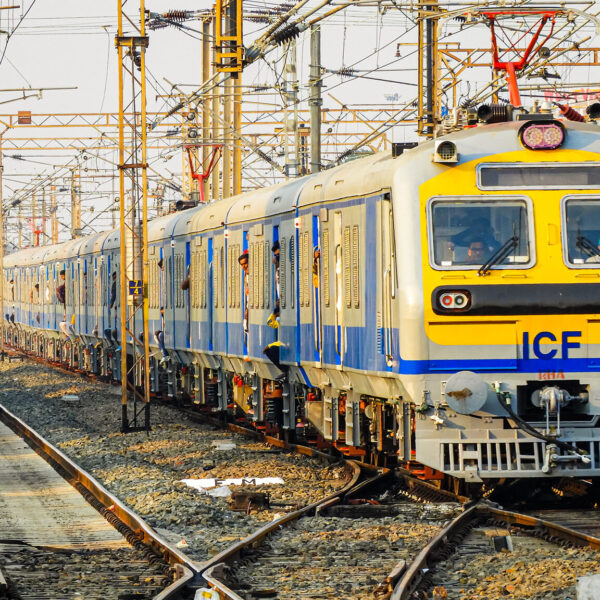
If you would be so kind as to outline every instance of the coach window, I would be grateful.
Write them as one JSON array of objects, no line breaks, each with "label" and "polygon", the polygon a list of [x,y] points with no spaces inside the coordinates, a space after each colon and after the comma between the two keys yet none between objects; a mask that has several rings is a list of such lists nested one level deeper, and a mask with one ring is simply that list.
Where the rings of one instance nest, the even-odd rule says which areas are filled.
[{"label": "coach window", "polygon": [[529,240],[531,227],[527,202],[519,199],[500,199],[491,200],[435,199],[430,201],[428,209],[429,223],[430,259],[433,266],[438,269],[479,269],[483,265],[497,269],[523,268],[532,264],[532,257]]},{"label": "coach window", "polygon": [[600,198],[578,196],[563,198],[563,250],[567,264],[574,268],[598,268],[600,261]]}]

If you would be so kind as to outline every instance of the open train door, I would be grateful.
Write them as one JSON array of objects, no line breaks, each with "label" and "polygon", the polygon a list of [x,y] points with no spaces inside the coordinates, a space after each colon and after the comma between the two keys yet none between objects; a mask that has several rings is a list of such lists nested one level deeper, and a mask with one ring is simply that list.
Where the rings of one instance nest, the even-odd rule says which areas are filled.
[{"label": "open train door", "polygon": [[208,291],[207,296],[207,302],[208,334],[209,332],[208,347],[209,351],[213,352],[214,334],[214,317],[213,308],[214,286],[214,267],[215,269],[213,258],[213,238],[209,237],[207,240],[207,270],[205,282]]},{"label": "open train door", "polygon": [[312,215],[312,232],[313,246],[311,254],[312,258],[311,275],[311,283],[313,298],[313,317],[315,362],[318,367],[322,366],[323,354],[323,331],[321,286],[321,271],[320,264],[322,248],[323,246],[320,233],[320,215]]},{"label": "open train door", "polygon": [[381,293],[379,294],[377,316],[378,323],[379,351],[383,356],[385,361],[384,366],[385,370],[392,371],[394,360],[394,349],[397,343],[394,336],[396,320],[394,316],[396,312],[395,308],[397,304],[397,279],[393,213],[389,193],[385,193],[379,204],[379,221],[378,226],[379,252],[381,268],[377,270],[381,275],[380,287]]},{"label": "open train door", "polygon": [[[192,307],[190,285],[191,249],[189,240],[185,247],[185,266],[183,282],[181,284],[183,296],[186,320],[186,348],[191,348],[191,313]],[[186,285],[183,284],[187,281]]]}]

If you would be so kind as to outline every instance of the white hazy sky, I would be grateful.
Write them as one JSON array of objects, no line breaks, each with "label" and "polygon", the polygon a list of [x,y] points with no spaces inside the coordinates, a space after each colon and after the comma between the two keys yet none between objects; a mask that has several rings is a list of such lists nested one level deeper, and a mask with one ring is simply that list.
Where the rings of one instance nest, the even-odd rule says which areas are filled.
[{"label": "white hazy sky", "polygon": [[[25,0],[21,9],[0,11],[0,67],[0,90],[12,88],[78,87],[74,90],[43,92],[42,97],[10,101],[19,97],[19,92],[0,91],[0,111],[13,114],[20,110],[30,110],[34,113],[88,113],[117,111],[117,55],[114,46],[118,3],[114,0]],[[416,95],[416,56],[414,46],[402,46],[397,57],[397,43],[415,43],[417,30],[409,17],[392,8],[381,11],[374,5],[341,12],[325,24],[322,35],[322,66],[332,70],[351,66],[364,71],[365,75],[389,81],[365,79],[347,80],[335,74],[325,75],[323,89],[324,107],[338,106],[334,98],[346,104],[360,103],[378,106],[394,95],[401,104]],[[150,43],[147,54],[148,82],[148,111],[163,111],[175,103],[155,97],[170,90],[170,84],[192,84],[182,89],[190,91],[201,84],[201,36],[192,37],[174,28],[149,31]],[[65,164],[69,159],[68,153],[48,152],[23,153],[29,162],[11,159],[5,152],[4,198],[10,198],[36,173],[52,171],[52,165]],[[243,84],[271,84],[280,79],[283,65],[279,48],[243,72]],[[449,23],[444,32],[452,34],[449,40],[461,42],[463,47],[489,46],[489,33],[483,25],[458,33],[458,23]],[[299,93],[301,99],[306,99],[309,58],[309,36],[304,34],[298,39]],[[194,10],[211,8],[211,1],[153,0],[145,8],[158,13],[173,9]],[[598,78],[595,70],[576,68],[560,68],[562,79],[595,86]],[[480,69],[473,73],[467,71],[462,74],[461,94],[471,94],[479,82],[489,80],[490,70]],[[84,222],[88,211],[102,207],[102,189],[96,185],[84,191]],[[181,173],[181,157],[159,163],[167,176],[177,179]],[[588,45],[599,45],[595,32],[590,25],[573,35],[572,41],[579,41],[589,36]],[[394,134],[395,140],[412,139],[414,126],[401,128]],[[245,45],[262,25],[245,22]],[[272,6],[261,0],[245,0],[246,9]],[[28,14],[6,44],[7,32],[12,32],[21,15],[29,9]],[[131,1],[126,4],[131,15],[139,15],[139,2]],[[274,94],[261,100],[281,103],[281,98]],[[200,29],[200,21],[186,21],[187,26]],[[0,0],[0,7],[14,4],[16,0]],[[110,225],[108,220],[98,219],[99,229]],[[95,162],[95,168],[107,167],[101,162]],[[70,202],[67,193],[61,201]],[[524,83],[541,83],[539,79]]]},{"label": "white hazy sky", "polygon": [[[4,59],[0,65],[1,88],[78,86],[78,90],[44,93],[43,99],[5,104],[3,112],[12,112],[24,108],[39,112],[116,111],[117,63],[114,41],[116,26],[117,3],[112,0],[81,1],[73,0],[36,0],[28,15],[9,42]],[[349,15],[344,29],[344,17],[337,17],[323,37],[323,65],[333,69],[360,59],[367,59],[376,49],[404,32],[406,19],[398,14],[391,22],[390,15],[378,17],[376,7],[361,8],[362,24]],[[167,89],[164,77],[173,83],[200,83],[201,54],[200,41],[170,27],[150,32],[150,44],[147,55],[147,65],[150,72]],[[147,9],[156,12],[177,9],[197,10],[210,7],[210,1],[156,0],[145,5]],[[264,81],[269,75],[267,66],[262,63],[244,75],[245,82]],[[0,12],[0,29],[11,30],[21,10]],[[309,47],[303,36],[299,41],[298,62],[305,67],[308,63]],[[362,82],[351,94],[361,101],[371,98],[369,91],[373,85]],[[377,58],[382,63],[394,59],[396,48],[394,43]],[[127,2],[130,14],[136,14],[140,5],[135,2]],[[258,25],[245,22],[245,32],[250,34]],[[200,29],[199,21],[187,21],[185,25]],[[2,93],[0,101],[15,97],[14,93]],[[270,62],[279,56],[277,50],[267,58]],[[394,93],[394,84],[389,84],[385,93]],[[6,36],[0,33],[0,47],[4,46]],[[31,5],[31,0],[25,0],[24,9]],[[388,78],[397,81],[399,72]],[[2,0],[0,6],[10,4]],[[257,1],[252,7],[262,6]]]}]

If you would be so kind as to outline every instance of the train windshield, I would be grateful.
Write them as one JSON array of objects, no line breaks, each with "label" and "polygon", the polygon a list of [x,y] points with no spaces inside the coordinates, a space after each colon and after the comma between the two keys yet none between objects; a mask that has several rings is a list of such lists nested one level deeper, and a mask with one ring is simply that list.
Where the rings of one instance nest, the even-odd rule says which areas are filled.
[{"label": "train windshield", "polygon": [[565,248],[567,260],[569,264],[578,268],[598,268],[600,261],[600,199],[580,198],[574,199],[566,199],[564,215],[566,222],[564,229],[566,233]]},{"label": "train windshield", "polygon": [[443,269],[479,269],[483,266],[490,268],[518,268],[530,264],[529,226],[526,202],[518,200],[473,201],[450,200],[434,200],[431,205],[431,233],[432,245],[430,252],[433,265]]}]

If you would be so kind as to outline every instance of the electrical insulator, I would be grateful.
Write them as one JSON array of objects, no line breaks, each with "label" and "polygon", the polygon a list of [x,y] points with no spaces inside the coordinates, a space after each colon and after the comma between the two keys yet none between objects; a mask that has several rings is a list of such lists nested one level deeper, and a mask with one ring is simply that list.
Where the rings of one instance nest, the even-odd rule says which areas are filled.
[{"label": "electrical insulator", "polygon": [[290,41],[298,36],[300,32],[300,29],[298,25],[289,25],[285,27],[274,33],[273,37],[274,41],[278,44],[282,44]]},{"label": "electrical insulator", "polygon": [[171,10],[163,14],[163,18],[172,21],[178,22],[182,22],[188,18],[187,11],[181,10]]}]

